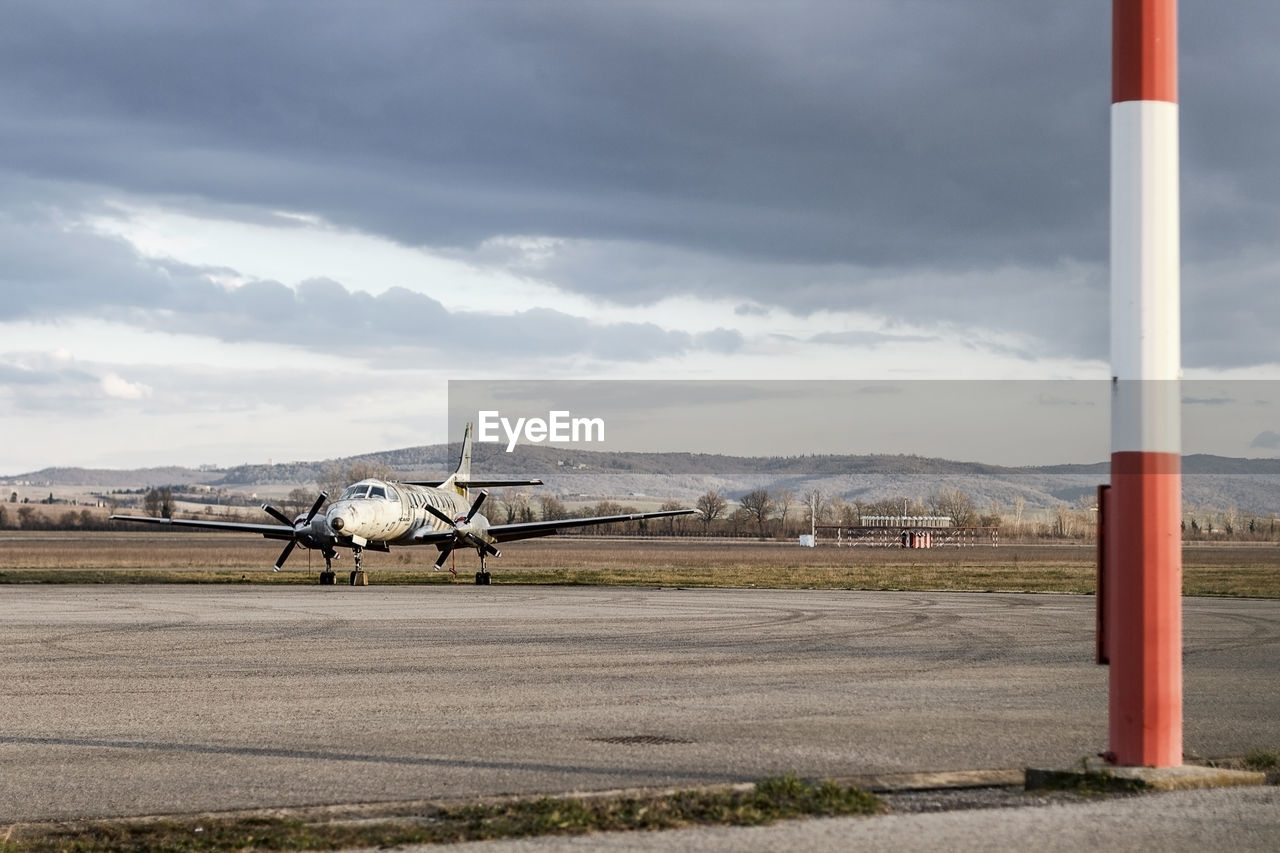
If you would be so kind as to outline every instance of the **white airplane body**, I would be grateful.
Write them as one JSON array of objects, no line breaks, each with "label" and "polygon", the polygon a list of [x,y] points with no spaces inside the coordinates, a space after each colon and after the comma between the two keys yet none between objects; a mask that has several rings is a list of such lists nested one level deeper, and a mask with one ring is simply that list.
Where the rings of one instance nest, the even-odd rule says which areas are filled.
[{"label": "white airplane body", "polygon": [[[454,549],[474,548],[480,557],[480,570],[476,575],[476,583],[489,583],[485,558],[499,555],[496,543],[552,535],[561,529],[691,514],[690,509],[492,525],[479,511],[488,494],[484,487],[542,484],[540,480],[484,481],[470,479],[471,424],[467,424],[461,457],[456,472],[439,484],[364,479],[347,487],[322,515],[319,511],[328,495],[322,493],[308,512],[292,520],[267,503],[261,507],[281,524],[264,524],[113,515],[114,520],[254,533],[288,542],[273,568],[278,572],[296,545],[322,552],[327,564],[320,583],[333,584],[332,560],[337,556],[336,548],[352,549],[355,567],[350,580],[355,584],[364,550],[389,551],[391,546],[434,545],[440,552],[434,568],[439,570]],[[472,487],[482,489],[473,501],[468,493]]]}]

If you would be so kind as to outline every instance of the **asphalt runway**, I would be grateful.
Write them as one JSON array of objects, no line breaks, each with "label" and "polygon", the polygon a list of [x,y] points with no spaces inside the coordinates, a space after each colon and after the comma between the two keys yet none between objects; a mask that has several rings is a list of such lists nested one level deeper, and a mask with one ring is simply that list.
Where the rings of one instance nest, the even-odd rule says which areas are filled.
[{"label": "asphalt runway", "polygon": [[[1077,596],[501,586],[416,587],[0,586],[0,821],[91,817],[747,781],[790,771],[809,776],[1065,765],[1106,748],[1107,670],[1093,664],[1093,598]],[[1185,746],[1191,754],[1212,757],[1280,747],[1280,601],[1188,598],[1185,602]]]}]

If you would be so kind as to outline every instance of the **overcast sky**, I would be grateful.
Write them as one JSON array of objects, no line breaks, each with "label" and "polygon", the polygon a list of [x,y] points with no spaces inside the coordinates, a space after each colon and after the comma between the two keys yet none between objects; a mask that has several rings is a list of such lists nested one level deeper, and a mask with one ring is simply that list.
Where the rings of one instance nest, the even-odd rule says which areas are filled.
[{"label": "overcast sky", "polygon": [[[448,379],[566,378],[1103,379],[1108,376],[1107,276],[1110,0],[1031,4],[1017,0],[488,2],[38,2],[6,2],[0,59],[0,475],[59,465],[122,467],[323,458],[445,440]],[[1188,376],[1280,378],[1280,58],[1280,7],[1271,0],[1181,2],[1183,360]]]}]

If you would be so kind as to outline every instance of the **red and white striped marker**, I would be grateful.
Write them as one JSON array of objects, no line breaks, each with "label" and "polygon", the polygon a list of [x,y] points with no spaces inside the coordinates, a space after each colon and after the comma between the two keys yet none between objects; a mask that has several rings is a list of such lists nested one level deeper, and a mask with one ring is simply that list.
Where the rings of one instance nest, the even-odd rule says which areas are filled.
[{"label": "red and white striped marker", "polygon": [[1112,449],[1108,559],[1106,633],[1110,659],[1109,728],[1111,758],[1120,765],[1163,767],[1182,765],[1181,563],[1180,282],[1176,0],[1113,0],[1113,98],[1111,117],[1111,277]]}]

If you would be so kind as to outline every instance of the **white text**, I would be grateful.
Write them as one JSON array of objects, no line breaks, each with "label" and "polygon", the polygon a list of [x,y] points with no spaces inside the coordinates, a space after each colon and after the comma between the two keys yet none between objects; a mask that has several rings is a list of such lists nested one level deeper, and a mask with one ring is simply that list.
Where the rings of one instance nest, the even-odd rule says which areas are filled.
[{"label": "white text", "polygon": [[518,418],[513,422],[495,410],[478,411],[478,424],[477,441],[484,443],[500,443],[502,439],[498,433],[499,426],[505,434],[507,444],[506,451],[512,453],[521,435],[528,443],[555,442],[604,442],[604,424],[603,418],[586,418],[574,417],[566,410],[554,410],[549,412],[547,418]]}]

